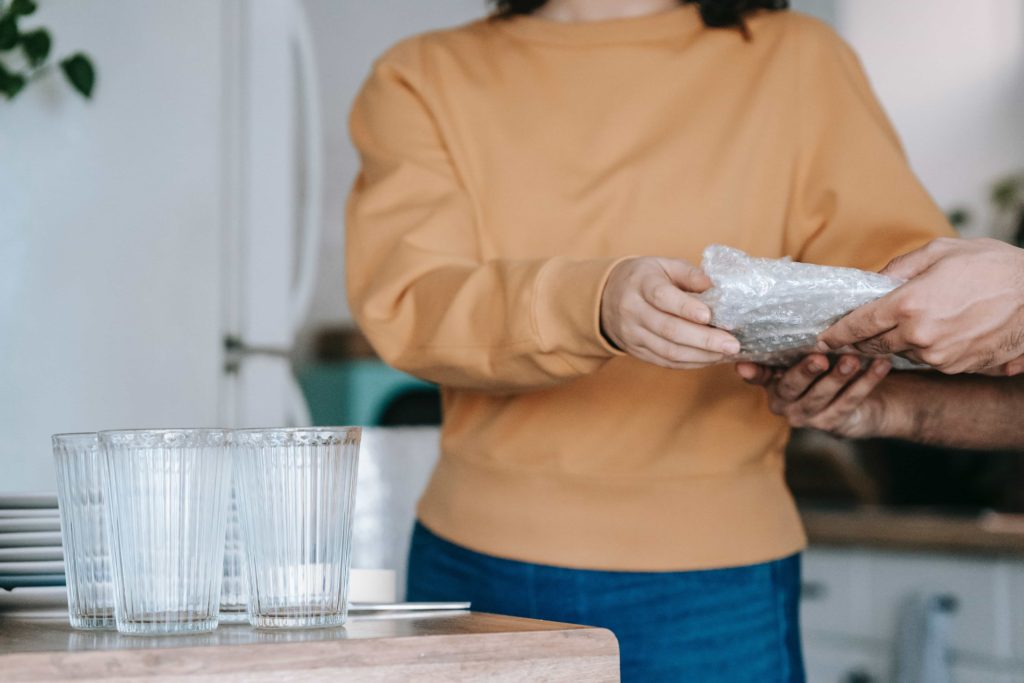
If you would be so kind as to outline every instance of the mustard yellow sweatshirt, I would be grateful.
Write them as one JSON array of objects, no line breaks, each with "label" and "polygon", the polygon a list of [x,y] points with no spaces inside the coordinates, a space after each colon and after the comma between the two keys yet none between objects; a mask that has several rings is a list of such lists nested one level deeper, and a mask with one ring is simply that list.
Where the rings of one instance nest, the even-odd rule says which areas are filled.
[{"label": "mustard yellow sweatshirt", "polygon": [[441,385],[444,415],[441,459],[418,509],[420,520],[437,534],[476,551],[529,562],[610,570],[679,570],[743,565],[778,558],[802,549],[806,538],[783,476],[787,426],[769,412],[761,390],[743,384],[729,364],[690,372],[663,369],[624,355],[607,344],[599,331],[599,301],[608,272],[623,256],[648,255],[698,260],[708,243],[730,244],[754,255],[873,269],[939,235],[951,233],[943,215],[917,180],[852,51],[825,25],[794,12],[765,12],[749,19],[750,42],[735,30],[704,28],[694,5],[658,15],[590,23],[560,24],[533,17],[479,22],[406,40],[379,58],[353,108],[350,129],[363,166],[348,203],[346,260],[350,305],[362,329],[388,364]]}]

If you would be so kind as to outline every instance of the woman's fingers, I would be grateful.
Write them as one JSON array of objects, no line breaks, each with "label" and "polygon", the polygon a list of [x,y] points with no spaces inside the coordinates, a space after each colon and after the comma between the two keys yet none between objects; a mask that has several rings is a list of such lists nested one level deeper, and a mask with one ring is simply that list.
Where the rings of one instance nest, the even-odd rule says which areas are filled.
[{"label": "woman's fingers", "polygon": [[676,285],[669,281],[652,278],[645,286],[641,293],[645,301],[651,306],[662,312],[700,324],[705,325],[711,321],[711,312],[709,307],[694,296],[683,291]]},{"label": "woman's fingers", "polygon": [[658,261],[670,281],[683,290],[690,292],[702,292],[710,288],[713,284],[709,277],[698,267],[686,261],[678,259],[662,259],[658,259]]},{"label": "woman's fingers", "polygon": [[699,349],[723,356],[737,354],[740,350],[740,344],[733,336],[724,331],[678,318],[651,307],[641,314],[641,323],[646,330],[674,345]]},{"label": "woman's fingers", "polygon": [[738,375],[747,382],[759,386],[766,386],[773,378],[775,373],[772,368],[759,364],[748,362],[741,362],[736,364],[736,370]]},{"label": "woman's fingers", "polygon": [[639,334],[637,341],[638,346],[648,351],[661,360],[659,364],[674,367],[691,367],[695,365],[708,365],[726,360],[725,354],[688,345],[675,343],[649,330],[643,329]]},{"label": "woman's fingers", "polygon": [[690,368],[716,363],[740,351],[740,344],[732,335],[710,326],[711,312],[707,305],[688,292],[700,292],[711,286],[711,282],[700,269],[684,261],[651,257],[642,257],[623,260],[610,271],[601,296],[600,319],[601,331],[610,343],[625,352],[645,361],[672,368]]}]

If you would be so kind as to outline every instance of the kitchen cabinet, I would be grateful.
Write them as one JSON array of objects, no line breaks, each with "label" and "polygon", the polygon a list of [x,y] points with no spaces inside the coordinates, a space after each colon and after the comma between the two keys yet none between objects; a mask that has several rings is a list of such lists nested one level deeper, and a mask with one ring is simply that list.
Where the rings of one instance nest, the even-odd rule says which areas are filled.
[{"label": "kitchen cabinet", "polygon": [[1011,636],[1011,645],[1014,655],[1018,659],[1024,660],[1024,562],[1014,564],[1010,571],[1009,584],[1009,622],[1008,626]]},{"label": "kitchen cabinet", "polygon": [[996,671],[965,666],[954,665],[952,669],[952,679],[953,683],[1021,683],[1022,678],[1020,673]]},{"label": "kitchen cabinet", "polygon": [[805,554],[801,611],[805,655],[809,683],[882,683],[892,681],[897,644],[902,622],[915,599],[940,598],[946,640],[952,683],[1019,683],[1024,680],[1024,558],[1013,554],[966,556],[949,552],[904,551],[864,547],[812,546]]},{"label": "kitchen cabinet", "polygon": [[802,591],[801,618],[805,632],[811,624],[815,630],[827,633],[841,633],[848,636],[866,638],[871,636],[868,576],[869,570],[866,554],[852,553],[844,549],[814,548],[804,555],[802,570]]},{"label": "kitchen cabinet", "polygon": [[883,683],[887,682],[888,670],[884,658],[871,649],[853,648],[838,644],[831,644],[827,642],[819,642],[805,652],[805,663],[809,683]]}]

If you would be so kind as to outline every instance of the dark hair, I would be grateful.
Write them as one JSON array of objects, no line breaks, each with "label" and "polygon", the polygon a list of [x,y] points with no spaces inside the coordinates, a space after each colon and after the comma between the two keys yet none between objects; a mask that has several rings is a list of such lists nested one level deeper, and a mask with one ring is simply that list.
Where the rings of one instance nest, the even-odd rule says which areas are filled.
[{"label": "dark hair", "polygon": [[[748,13],[758,10],[782,10],[788,8],[789,4],[788,0],[680,0],[681,4],[698,4],[703,22],[707,27],[737,27],[746,35],[744,16]],[[529,14],[546,4],[547,0],[490,0],[496,7],[496,18],[507,18],[517,15]]]}]

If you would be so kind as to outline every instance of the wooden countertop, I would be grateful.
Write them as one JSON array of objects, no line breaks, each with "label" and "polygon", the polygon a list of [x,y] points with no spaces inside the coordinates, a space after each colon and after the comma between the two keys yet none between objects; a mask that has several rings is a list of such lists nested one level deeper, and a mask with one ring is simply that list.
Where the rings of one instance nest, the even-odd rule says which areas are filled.
[{"label": "wooden countertop", "polygon": [[989,513],[973,517],[947,515],[935,513],[896,511],[884,508],[862,507],[849,509],[829,509],[801,508],[801,513],[811,545],[869,546],[905,550],[1024,556],[1024,515]]},{"label": "wooden countertop", "polygon": [[29,619],[0,616],[0,678],[7,683],[27,681],[103,681],[136,680],[191,683],[297,681],[482,681],[619,681],[618,644],[610,630],[479,613],[462,612],[412,616],[353,617],[345,627],[321,630],[259,631],[244,625],[225,624],[211,634],[161,637],[123,636],[114,632],[72,630],[65,619]]}]

